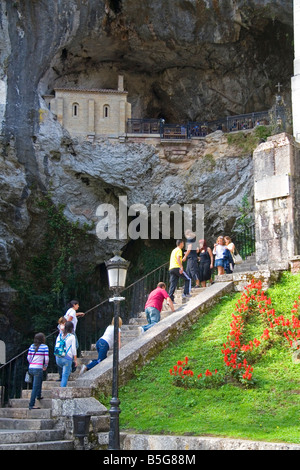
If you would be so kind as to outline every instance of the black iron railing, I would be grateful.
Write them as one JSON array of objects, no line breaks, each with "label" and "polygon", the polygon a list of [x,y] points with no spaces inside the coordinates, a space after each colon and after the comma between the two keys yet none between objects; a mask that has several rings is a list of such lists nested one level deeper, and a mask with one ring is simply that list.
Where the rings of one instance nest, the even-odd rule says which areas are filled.
[{"label": "black iron railing", "polygon": [[[168,291],[169,287],[169,263],[166,262],[126,288],[119,294],[125,298],[121,303],[121,317],[124,323],[128,323],[131,318],[137,317],[140,312],[144,311],[144,307],[149,293],[156,287],[159,282],[165,282]],[[89,350],[92,344],[96,342],[103,332],[106,326],[110,323],[113,316],[113,303],[106,299],[102,302],[88,310],[83,318],[78,321],[76,332],[79,344],[79,355],[81,350]],[[14,398],[19,398],[25,385],[24,379],[27,368],[28,370],[27,355],[28,349],[27,349],[0,367],[0,402],[2,407],[6,405],[9,399]],[[254,225],[236,234],[233,238],[239,252],[244,259],[255,251],[255,228]],[[49,360],[48,372],[57,372],[53,351],[58,332],[56,329],[46,337],[46,343],[49,348]],[[180,280],[178,286],[183,285]]]},{"label": "black iron railing", "polygon": [[[20,398],[23,387],[24,388],[25,384],[24,380],[26,371],[28,370],[28,364],[27,360],[28,348],[0,367],[0,403],[1,407],[5,406],[10,398]],[[57,330],[46,336],[46,342],[49,348],[49,371],[52,371],[55,363],[53,354],[55,341],[57,334]],[[28,384],[25,385],[29,388]]]},{"label": "black iron railing", "polygon": [[161,131],[160,135],[161,139],[170,139],[174,140],[183,139],[188,139],[190,136],[190,129],[188,124],[181,124],[183,125],[177,124],[162,124],[161,127]]},{"label": "black iron railing", "polygon": [[269,111],[260,112],[231,116],[228,116],[224,118],[212,121],[202,121],[190,122],[182,124],[168,124],[162,119],[128,119],[127,124],[127,134],[160,134],[161,139],[173,139],[177,140],[184,139],[189,139],[193,137],[204,137],[210,133],[220,130],[224,132],[231,132],[252,129],[258,125],[270,125],[270,118]]},{"label": "black iron railing", "polygon": [[[120,295],[126,299],[120,303],[120,315],[124,324],[128,323],[131,318],[137,317],[139,313],[144,311],[144,307],[149,293],[156,287],[159,282],[165,282],[168,289],[169,283],[169,263],[167,262],[125,288]],[[81,350],[89,350],[92,344],[96,342],[106,326],[111,320],[113,316],[113,303],[107,299],[89,310],[83,318],[78,323],[76,332]],[[104,318],[107,319],[105,326],[103,323]]]},{"label": "black iron railing", "polygon": [[161,126],[163,121],[160,119],[128,119],[127,124],[127,133],[132,134],[130,133],[137,134],[160,134],[161,132]]},{"label": "black iron railing", "polygon": [[[126,298],[121,304],[121,317],[124,323],[128,323],[129,319],[135,317],[144,310],[145,303],[150,291],[154,289],[159,282],[165,282],[168,288],[169,283],[168,268],[169,267],[167,262],[149,273],[142,278],[128,286],[119,294]],[[79,319],[76,330],[76,334],[79,344],[79,355],[81,350],[89,350],[92,344],[96,342],[103,332],[106,326],[111,322],[113,315],[113,303],[106,299],[105,300],[88,310],[83,318]],[[2,407],[6,405],[9,399],[14,398],[20,398],[22,390],[25,385],[24,379],[28,366],[27,358],[28,348],[16,356],[0,367],[0,402]],[[53,352],[58,331],[55,330],[46,337],[46,343],[49,348],[49,365],[46,373],[57,372],[56,364]],[[107,321],[105,325],[105,318]]]},{"label": "black iron railing", "polygon": [[246,227],[240,232],[235,233],[234,238],[235,245],[238,251],[242,257],[244,259],[250,256],[254,253],[255,253],[255,225],[251,225],[253,226]]}]

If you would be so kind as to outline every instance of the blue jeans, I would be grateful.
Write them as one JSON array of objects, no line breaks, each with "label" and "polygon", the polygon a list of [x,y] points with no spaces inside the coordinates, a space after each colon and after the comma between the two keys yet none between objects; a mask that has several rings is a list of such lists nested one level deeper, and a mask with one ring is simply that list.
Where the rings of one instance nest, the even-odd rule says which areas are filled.
[{"label": "blue jeans", "polygon": [[29,404],[29,409],[31,409],[35,404],[35,402],[36,398],[40,398],[41,396],[42,387],[43,375],[43,370],[42,368],[36,369],[38,368],[29,368],[29,372],[30,374],[33,378],[33,383],[31,396]]},{"label": "blue jeans", "polygon": [[89,370],[91,369],[103,360],[107,358],[107,353],[109,349],[109,347],[108,342],[101,338],[96,342],[96,348],[98,352],[98,358],[97,360],[93,360],[86,366],[88,371]]},{"label": "blue jeans", "polygon": [[56,357],[56,362],[58,366],[62,368],[62,372],[61,381],[60,387],[66,387],[67,385],[68,379],[72,369],[72,359],[68,359],[65,357]]},{"label": "blue jeans", "polygon": [[147,325],[141,327],[145,330],[143,331],[146,331],[160,321],[160,311],[154,307],[147,307],[145,310],[146,316],[148,323]]}]

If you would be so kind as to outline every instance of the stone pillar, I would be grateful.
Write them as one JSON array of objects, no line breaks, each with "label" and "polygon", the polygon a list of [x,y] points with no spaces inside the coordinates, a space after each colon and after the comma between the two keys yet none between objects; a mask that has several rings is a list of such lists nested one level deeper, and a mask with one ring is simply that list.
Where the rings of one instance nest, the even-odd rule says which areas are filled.
[{"label": "stone pillar", "polygon": [[57,98],[56,101],[56,109],[57,119],[60,124],[63,125],[63,109],[64,107],[63,98]]},{"label": "stone pillar", "polygon": [[294,0],[294,9],[293,7],[294,15],[294,75],[291,80],[292,96],[292,103],[293,125],[293,134],[297,142],[300,142],[300,0]]},{"label": "stone pillar", "polygon": [[288,269],[290,260],[300,253],[299,226],[299,204],[300,200],[299,163],[299,147],[290,135],[283,133],[268,138],[267,142],[261,143],[253,153],[254,167],[254,187],[255,209],[256,239],[256,263],[259,269]]},{"label": "stone pillar", "polygon": [[125,134],[126,127],[125,110],[125,101],[121,100],[119,106],[119,135],[121,135]]}]

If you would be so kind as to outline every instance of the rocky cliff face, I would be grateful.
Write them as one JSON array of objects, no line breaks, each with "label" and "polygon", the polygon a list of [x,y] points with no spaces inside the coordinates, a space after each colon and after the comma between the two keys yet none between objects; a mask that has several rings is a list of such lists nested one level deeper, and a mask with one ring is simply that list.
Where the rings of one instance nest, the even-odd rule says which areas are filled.
[{"label": "rocky cliff face", "polygon": [[[288,99],[293,58],[292,34],[292,1],[180,0],[141,1],[131,0],[49,0],[40,2],[35,0],[3,1],[0,7],[0,26],[2,50],[0,69],[1,164],[0,269],[9,274],[15,261],[37,245],[42,231],[39,216],[32,204],[37,193],[52,190],[53,202],[66,204],[65,214],[72,220],[78,219],[81,223],[95,221],[95,207],[104,202],[114,203],[120,195],[128,195],[128,204],[139,203],[205,203],[208,236],[213,238],[219,231],[230,230],[237,215],[237,207],[243,195],[252,191],[252,155],[242,155],[228,146],[221,134],[201,143],[198,149],[189,149],[183,161],[172,159],[158,147],[134,143],[112,144],[107,141],[94,145],[73,141],[48,112],[41,96],[59,86],[76,86],[110,88],[115,86],[117,74],[123,74],[134,117],[165,118],[167,122],[183,122],[189,120],[213,119],[227,115],[268,109],[273,103],[276,82],[282,82]],[[82,248],[82,258],[85,262],[100,263],[109,256],[119,243],[109,242],[101,243],[92,232],[89,245]]]}]

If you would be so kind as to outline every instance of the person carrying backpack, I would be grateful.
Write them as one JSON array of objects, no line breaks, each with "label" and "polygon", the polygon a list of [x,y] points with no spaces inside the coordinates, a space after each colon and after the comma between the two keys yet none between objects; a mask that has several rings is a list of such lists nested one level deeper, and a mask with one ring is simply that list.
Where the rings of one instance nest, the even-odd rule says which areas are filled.
[{"label": "person carrying backpack", "polygon": [[65,388],[67,385],[68,379],[72,370],[72,362],[74,362],[77,368],[77,354],[76,341],[74,333],[74,327],[72,321],[66,321],[64,332],[62,332],[57,336],[54,352],[56,359],[56,363],[58,367],[62,368],[62,374],[60,386]]}]

